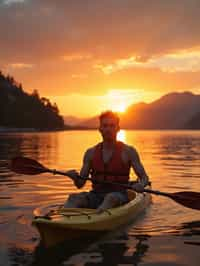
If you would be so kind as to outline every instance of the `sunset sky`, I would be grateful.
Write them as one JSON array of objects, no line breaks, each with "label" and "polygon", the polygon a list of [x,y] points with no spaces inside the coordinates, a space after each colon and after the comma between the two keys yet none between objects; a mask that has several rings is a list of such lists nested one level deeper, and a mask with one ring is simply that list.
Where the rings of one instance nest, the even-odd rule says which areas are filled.
[{"label": "sunset sky", "polygon": [[30,93],[36,88],[40,95],[44,96],[57,103],[62,115],[72,115],[83,117],[94,115],[106,109],[112,109],[116,111],[124,111],[128,105],[138,101],[150,102],[169,92],[178,91],[190,91],[200,95],[200,1],[194,0],[88,0],[0,0],[0,69],[5,74],[13,75],[16,80],[22,84],[25,91]]}]

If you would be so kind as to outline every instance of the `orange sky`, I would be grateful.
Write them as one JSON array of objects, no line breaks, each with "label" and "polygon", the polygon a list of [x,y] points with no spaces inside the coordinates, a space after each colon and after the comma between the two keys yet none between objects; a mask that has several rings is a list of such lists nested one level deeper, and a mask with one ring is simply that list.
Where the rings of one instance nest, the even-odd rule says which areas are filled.
[{"label": "orange sky", "polygon": [[62,115],[73,115],[81,117],[90,116],[106,109],[123,110],[132,103],[140,101],[150,102],[158,98],[162,95],[174,91],[190,91],[200,94],[200,35],[199,18],[200,2],[193,0],[155,1],[131,0],[92,0],[88,1],[78,0],[73,1],[33,0],[1,0],[0,5],[0,68],[4,73],[13,75],[16,80],[21,82],[25,91],[30,92],[37,88],[40,95],[47,97],[52,101],[56,101]]}]

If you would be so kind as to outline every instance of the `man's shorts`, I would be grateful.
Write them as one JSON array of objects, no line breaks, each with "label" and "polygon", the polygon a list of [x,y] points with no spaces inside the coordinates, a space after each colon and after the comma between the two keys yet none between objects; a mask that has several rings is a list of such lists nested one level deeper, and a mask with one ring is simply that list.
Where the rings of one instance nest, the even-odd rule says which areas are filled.
[{"label": "man's shorts", "polygon": [[86,198],[88,202],[88,206],[85,208],[90,208],[95,209],[99,207],[103,201],[105,197],[107,194],[111,194],[120,200],[120,205],[122,205],[128,202],[128,195],[127,191],[123,191],[111,192],[99,192],[91,191],[89,192],[84,192],[77,194],[78,197],[78,195],[86,197]]}]

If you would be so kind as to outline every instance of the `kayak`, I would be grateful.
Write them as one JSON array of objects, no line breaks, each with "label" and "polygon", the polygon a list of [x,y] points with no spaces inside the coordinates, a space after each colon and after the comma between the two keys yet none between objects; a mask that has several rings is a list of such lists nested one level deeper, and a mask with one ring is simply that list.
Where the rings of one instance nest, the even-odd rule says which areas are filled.
[{"label": "kayak", "polygon": [[132,190],[128,190],[129,202],[121,206],[109,209],[98,214],[95,209],[77,208],[58,208],[57,210],[53,210],[42,216],[35,216],[32,222],[39,232],[41,239],[42,244],[46,247],[50,247],[58,244],[68,240],[81,239],[85,237],[101,235],[115,230],[125,225],[132,223],[136,217],[146,209],[149,205],[151,201],[151,197],[150,193],[137,193]]}]

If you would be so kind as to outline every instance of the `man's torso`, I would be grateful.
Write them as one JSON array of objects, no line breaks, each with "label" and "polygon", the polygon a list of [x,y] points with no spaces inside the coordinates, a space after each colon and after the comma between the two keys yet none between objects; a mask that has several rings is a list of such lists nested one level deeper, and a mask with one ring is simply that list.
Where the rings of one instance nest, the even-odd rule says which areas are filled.
[{"label": "man's torso", "polygon": [[[126,165],[130,165],[130,146],[127,145],[123,143],[123,145],[121,151],[121,158],[122,162]],[[115,151],[115,148],[107,149],[109,148],[102,148],[102,157],[104,164],[108,164],[111,160]],[[98,144],[88,150],[89,151],[88,156],[90,157],[89,160],[91,163],[94,157],[95,151],[96,149]]]}]

